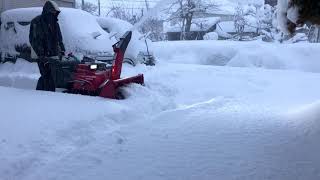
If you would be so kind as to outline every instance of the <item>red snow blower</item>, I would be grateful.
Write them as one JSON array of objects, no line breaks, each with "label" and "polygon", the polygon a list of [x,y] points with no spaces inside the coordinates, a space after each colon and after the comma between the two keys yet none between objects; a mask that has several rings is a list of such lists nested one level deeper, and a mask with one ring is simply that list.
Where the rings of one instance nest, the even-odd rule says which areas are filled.
[{"label": "red snow blower", "polygon": [[144,78],[143,73],[133,77],[124,78],[120,78],[124,56],[126,50],[131,39],[132,33],[133,32],[129,31],[120,39],[120,41],[113,45],[113,49],[115,53],[115,59],[112,66],[108,68],[105,63],[90,62],[82,61],[83,62],[75,61],[56,61],[50,64],[56,67],[50,69],[56,70],[52,74],[55,80],[56,88],[65,88],[67,93],[81,94],[85,95],[100,96],[105,98],[120,99],[124,98],[123,94],[120,92],[119,88],[131,83],[144,84]]}]

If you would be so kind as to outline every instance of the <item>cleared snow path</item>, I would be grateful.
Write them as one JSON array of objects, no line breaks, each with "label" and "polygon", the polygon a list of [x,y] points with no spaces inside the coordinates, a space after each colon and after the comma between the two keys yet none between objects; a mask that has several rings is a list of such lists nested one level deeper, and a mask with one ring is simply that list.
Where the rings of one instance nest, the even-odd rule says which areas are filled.
[{"label": "cleared snow path", "polygon": [[[320,145],[318,141],[320,134],[319,121],[320,101],[320,74],[285,70],[267,70],[261,69],[198,65],[194,64],[176,64],[161,62],[155,67],[138,66],[134,67],[124,66],[124,76],[144,72],[146,79],[146,86],[133,85],[125,89],[129,98],[121,101],[59,93],[37,92],[27,85],[28,90],[0,87],[0,115],[0,180],[32,180],[36,179],[57,180],[86,180],[90,179],[99,180],[111,179],[136,180],[221,179],[301,179],[316,180],[320,178]],[[32,70],[28,75],[31,82],[36,83],[37,72]],[[4,82],[7,76],[17,79],[2,69],[0,75]],[[20,87],[8,82],[5,86]],[[24,70],[17,70],[16,74],[23,74]],[[176,58],[175,62],[182,61]]]}]

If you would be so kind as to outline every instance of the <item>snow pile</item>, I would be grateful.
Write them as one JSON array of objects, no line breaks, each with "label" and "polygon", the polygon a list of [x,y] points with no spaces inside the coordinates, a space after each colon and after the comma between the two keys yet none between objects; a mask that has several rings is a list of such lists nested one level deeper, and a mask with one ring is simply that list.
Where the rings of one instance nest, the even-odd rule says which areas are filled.
[{"label": "snow pile", "polygon": [[[228,66],[245,67],[258,67],[270,69],[288,69],[304,71],[313,72],[320,72],[320,64],[317,60],[317,56],[318,58],[320,54],[316,50],[320,48],[318,45],[315,45],[304,43],[300,44],[283,44],[285,45],[278,44],[273,45],[269,44],[261,46],[257,45],[256,49],[254,51],[244,50],[240,51],[233,59],[228,62]],[[281,49],[281,51],[277,50]]]},{"label": "snow pile", "polygon": [[220,37],[227,39],[232,38],[232,35],[228,33],[224,30],[223,30],[219,24],[218,23],[216,30],[215,31],[219,36]]},{"label": "snow pile", "polygon": [[154,54],[156,58],[162,61],[173,63],[195,64],[216,65],[226,65],[235,55],[238,51],[236,46],[230,42],[224,41],[171,41],[167,42],[154,42],[152,45],[154,50]]},{"label": "snow pile", "polygon": [[33,63],[32,64],[24,60],[20,59],[18,59],[15,64],[11,63],[7,63],[3,64],[0,65],[0,85],[2,86],[19,88],[26,89],[35,89],[36,87],[37,81],[39,77],[39,72],[37,64]]},{"label": "snow pile", "polygon": [[[317,60],[320,55],[319,49],[320,45],[316,44],[303,43],[295,44],[289,44],[265,43],[260,41],[244,42],[220,41],[182,41],[178,42],[161,42],[153,43],[153,48],[155,51],[155,56],[161,61],[180,63],[200,64],[207,65],[224,65],[238,67],[256,67],[270,69],[289,69],[312,72],[320,72],[320,62]],[[302,37],[298,39],[301,40]]]},{"label": "snow pile", "polygon": [[206,33],[203,38],[205,39],[203,40],[218,40],[219,38],[219,37],[218,33],[214,32],[208,32],[210,33]]}]

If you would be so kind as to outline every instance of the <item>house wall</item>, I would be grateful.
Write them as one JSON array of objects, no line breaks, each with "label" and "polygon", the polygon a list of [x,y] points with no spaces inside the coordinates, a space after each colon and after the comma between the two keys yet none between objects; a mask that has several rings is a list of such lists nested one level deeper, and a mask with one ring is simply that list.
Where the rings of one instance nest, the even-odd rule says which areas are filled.
[{"label": "house wall", "polygon": [[265,0],[265,4],[268,4],[274,7],[275,6],[277,5],[277,0]]},{"label": "house wall", "polygon": [[[2,12],[6,10],[18,8],[36,7],[43,6],[46,1],[47,0],[0,0],[0,12]],[[55,0],[59,6],[64,7],[75,7],[75,0]]]},{"label": "house wall", "polygon": [[[214,28],[213,28],[208,31],[192,31],[188,33],[185,34],[186,41],[187,40],[202,40],[204,39],[204,35],[209,32],[212,32],[216,29]],[[181,32],[168,32],[166,33],[167,37],[167,40],[170,41],[176,41],[180,40],[181,34]]]}]

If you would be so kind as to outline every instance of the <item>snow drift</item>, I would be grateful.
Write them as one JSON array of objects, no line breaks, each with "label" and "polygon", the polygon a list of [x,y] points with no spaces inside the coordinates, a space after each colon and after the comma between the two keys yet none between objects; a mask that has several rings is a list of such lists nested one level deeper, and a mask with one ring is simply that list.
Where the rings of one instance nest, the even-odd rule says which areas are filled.
[{"label": "snow drift", "polygon": [[245,42],[221,41],[181,41],[177,42],[161,42],[153,43],[153,48],[155,51],[155,56],[162,61],[178,63],[183,63],[222,66],[245,67],[252,67],[270,69],[287,69],[311,72],[320,72],[320,62],[317,60],[320,55],[319,49],[320,45],[316,44],[303,43],[291,44],[267,43],[259,41]]}]

